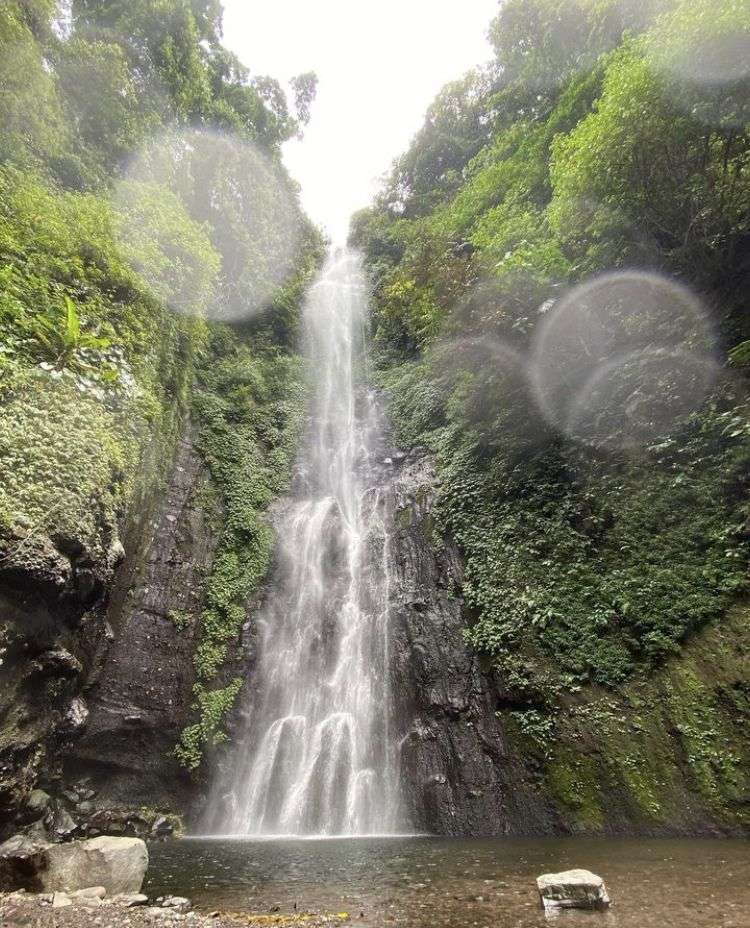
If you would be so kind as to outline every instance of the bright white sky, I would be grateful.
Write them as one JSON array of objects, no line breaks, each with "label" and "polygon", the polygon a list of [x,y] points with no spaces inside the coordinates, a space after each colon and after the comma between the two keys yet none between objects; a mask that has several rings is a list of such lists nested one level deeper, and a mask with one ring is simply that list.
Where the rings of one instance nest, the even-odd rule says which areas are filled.
[{"label": "bright white sky", "polygon": [[255,75],[268,74],[284,82],[296,74],[314,69],[319,78],[318,93],[303,142],[288,142],[284,158],[293,176],[300,182],[305,210],[339,242],[345,237],[350,214],[369,203],[383,175],[420,127],[426,109],[442,85],[492,57],[486,34],[499,0],[263,0],[224,0],[224,43],[237,54]]}]

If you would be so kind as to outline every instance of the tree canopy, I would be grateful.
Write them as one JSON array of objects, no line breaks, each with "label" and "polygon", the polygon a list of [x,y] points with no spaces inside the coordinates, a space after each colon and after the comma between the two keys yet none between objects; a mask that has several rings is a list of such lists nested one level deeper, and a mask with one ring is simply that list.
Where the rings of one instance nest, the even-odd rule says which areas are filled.
[{"label": "tree canopy", "polygon": [[750,430],[742,371],[750,333],[750,113],[750,11],[736,0],[506,0],[489,30],[497,58],[489,67],[450,85],[435,100],[409,150],[397,161],[375,205],[353,217],[351,238],[366,254],[375,285],[374,333],[383,379],[402,441],[432,447],[440,465],[442,528],[464,551],[467,568],[463,593],[473,619],[468,638],[523,689],[554,680],[570,686],[592,681],[614,687],[640,667],[672,653],[703,623],[722,612],[747,582],[746,483]]}]

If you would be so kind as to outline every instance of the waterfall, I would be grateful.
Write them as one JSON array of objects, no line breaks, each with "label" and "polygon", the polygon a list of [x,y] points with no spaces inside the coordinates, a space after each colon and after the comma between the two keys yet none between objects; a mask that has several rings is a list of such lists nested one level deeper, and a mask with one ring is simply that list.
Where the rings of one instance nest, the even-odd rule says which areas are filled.
[{"label": "waterfall", "polygon": [[277,555],[268,593],[257,615],[257,651],[244,718],[244,732],[234,747],[227,775],[213,792],[209,812],[211,830],[221,833],[256,835],[315,835],[387,833],[405,829],[400,817],[397,760],[391,732],[388,541],[383,466],[383,433],[377,399],[356,376],[364,367],[363,339],[367,308],[367,289],[359,255],[341,250],[330,257],[308,295],[304,312],[305,342],[313,385],[309,422],[292,494],[276,515]]}]

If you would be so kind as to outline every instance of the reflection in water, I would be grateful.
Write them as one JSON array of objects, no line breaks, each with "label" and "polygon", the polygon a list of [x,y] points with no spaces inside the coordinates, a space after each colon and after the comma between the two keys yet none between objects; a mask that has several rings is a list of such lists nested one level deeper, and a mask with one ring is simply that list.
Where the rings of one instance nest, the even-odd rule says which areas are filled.
[{"label": "reflection in water", "polygon": [[265,913],[275,905],[283,912],[302,911],[348,911],[357,924],[368,926],[397,925],[406,928],[491,928],[539,928],[550,924],[540,907],[534,879],[542,873],[584,866],[605,878],[614,907],[607,913],[565,912],[553,919],[559,928],[745,928],[750,924],[750,856],[746,842],[731,840],[666,840],[545,839],[531,840],[412,838],[248,841],[195,839],[153,846],[147,894],[168,892],[188,895],[199,908]]}]

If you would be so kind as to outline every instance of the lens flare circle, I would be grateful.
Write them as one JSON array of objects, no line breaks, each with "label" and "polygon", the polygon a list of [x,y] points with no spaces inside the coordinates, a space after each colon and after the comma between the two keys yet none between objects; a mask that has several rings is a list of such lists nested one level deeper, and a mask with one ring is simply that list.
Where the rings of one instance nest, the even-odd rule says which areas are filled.
[{"label": "lens flare circle", "polygon": [[705,124],[715,126],[745,126],[750,120],[750,105],[748,101],[748,81],[750,77],[750,29],[738,27],[736,23],[725,22],[719,26],[713,24],[707,29],[694,29],[691,34],[676,42],[653,43],[649,56],[651,64],[664,81],[666,92],[676,107]]},{"label": "lens flare circle", "polygon": [[[699,298],[682,284],[654,273],[639,271],[622,271],[603,275],[574,288],[551,308],[537,330],[532,347],[531,376],[537,404],[548,423],[573,439],[587,441],[583,419],[587,410],[604,425],[602,404],[608,396],[611,405],[624,390],[624,371],[631,378],[633,391],[638,392],[637,374],[643,377],[642,389],[648,394],[657,369],[668,358],[686,375],[684,384],[673,383],[674,390],[684,390],[685,404],[673,403],[681,409],[692,408],[705,398],[707,389],[696,389],[696,369],[715,371],[712,355],[715,342],[715,334],[708,314]],[[638,429],[632,429],[620,447],[633,447]],[[623,411],[610,408],[613,419],[623,415]],[[613,446],[617,440],[607,439],[604,445]],[[643,428],[643,441],[650,429]]]},{"label": "lens flare circle", "polygon": [[718,379],[721,368],[711,356],[678,349],[652,347],[635,351],[607,362],[597,369],[578,392],[569,405],[563,431],[577,442],[608,451],[635,451],[670,433],[675,424],[700,406]]},{"label": "lens flare circle", "polygon": [[296,269],[301,230],[300,215],[295,193],[278,165],[256,146],[227,133],[194,128],[168,131],[153,139],[129,163],[114,191],[113,201],[119,245],[124,259],[157,297],[178,313],[231,322],[247,320],[263,312]]},{"label": "lens flare circle", "polygon": [[710,36],[704,35],[692,42],[685,44],[676,51],[655,56],[657,61],[663,69],[679,80],[689,84],[707,87],[716,87],[735,83],[750,76],[750,31],[727,31],[722,34]]},{"label": "lens flare circle", "polygon": [[523,355],[508,344],[493,336],[460,336],[455,338],[448,337],[440,340],[432,350],[431,361],[433,370],[444,377],[454,379],[465,373],[473,373],[488,372],[490,368],[496,372],[501,372],[527,380],[527,373]]}]

